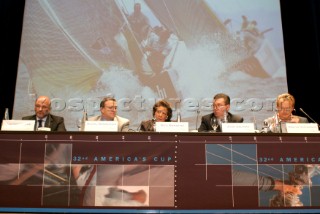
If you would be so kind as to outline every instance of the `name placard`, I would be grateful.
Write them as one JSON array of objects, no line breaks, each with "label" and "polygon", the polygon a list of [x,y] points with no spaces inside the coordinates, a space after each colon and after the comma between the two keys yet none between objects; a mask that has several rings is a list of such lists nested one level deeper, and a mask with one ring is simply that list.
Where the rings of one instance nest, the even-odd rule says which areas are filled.
[{"label": "name placard", "polygon": [[117,132],[118,130],[118,122],[116,121],[86,121],[84,131],[104,131]]},{"label": "name placard", "polygon": [[231,133],[254,133],[255,131],[254,127],[254,123],[222,123],[222,132]]},{"label": "name placard", "polygon": [[316,123],[286,123],[287,134],[288,133],[319,133],[318,124]]},{"label": "name placard", "polygon": [[35,125],[35,120],[3,120],[2,123],[1,130],[6,131],[34,131]]},{"label": "name placard", "polygon": [[156,132],[189,132],[189,127],[188,122],[156,122]]},{"label": "name placard", "polygon": [[38,127],[37,131],[51,131],[51,128],[47,127]]}]

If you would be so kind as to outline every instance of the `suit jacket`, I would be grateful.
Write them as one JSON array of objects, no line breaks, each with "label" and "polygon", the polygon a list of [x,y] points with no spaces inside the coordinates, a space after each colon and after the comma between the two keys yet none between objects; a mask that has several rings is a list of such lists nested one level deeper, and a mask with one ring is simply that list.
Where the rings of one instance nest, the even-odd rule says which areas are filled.
[{"label": "suit jacket", "polygon": [[[44,125],[44,127],[47,127],[51,129],[51,131],[67,131],[65,127],[64,120],[64,118],[59,116],[51,115],[53,114],[48,114],[46,121]],[[36,116],[34,113],[34,115],[22,117],[22,120],[36,120]],[[37,123],[35,123],[35,131],[36,129]]]},{"label": "suit jacket", "polygon": [[[210,114],[203,116],[202,115],[200,127],[198,128],[198,132],[207,132],[213,130],[212,126],[211,125],[212,118],[215,117],[214,114],[215,113],[210,113]],[[242,123],[244,119],[240,116],[239,115],[231,114],[229,111],[227,117],[228,123]],[[220,125],[219,125],[216,131],[219,132],[221,132],[221,128]]]},{"label": "suit jacket", "polygon": [[[129,126],[130,122],[129,119],[124,118],[119,116],[115,116],[114,121],[117,121],[118,123],[118,131],[121,132],[125,132],[129,131]],[[87,119],[90,121],[101,121],[101,115],[97,115],[99,116],[94,116]]]},{"label": "suit jacket", "polygon": [[154,126],[153,126],[155,122],[152,120],[145,120],[147,121],[142,121],[140,125],[140,129],[138,130],[143,131],[147,131],[154,132],[155,130],[154,131]]},{"label": "suit jacket", "polygon": [[[271,116],[273,117],[270,117],[264,120],[264,125],[265,123],[268,127],[268,130],[265,132],[270,132],[279,133],[279,132],[283,133],[287,133],[286,125],[285,124],[287,123],[283,122],[281,125],[281,130],[279,127],[279,129],[274,126],[275,116]],[[309,123],[308,119],[305,117],[303,117],[297,116],[296,115],[294,116],[299,118],[299,123]]]}]

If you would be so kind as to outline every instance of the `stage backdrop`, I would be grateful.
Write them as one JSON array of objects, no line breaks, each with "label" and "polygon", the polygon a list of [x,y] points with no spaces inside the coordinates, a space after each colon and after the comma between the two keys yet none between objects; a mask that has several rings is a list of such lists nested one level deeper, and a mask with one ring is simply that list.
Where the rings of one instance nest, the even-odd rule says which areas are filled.
[{"label": "stage backdrop", "polygon": [[[320,164],[320,147],[318,134],[251,134],[247,135],[237,134],[176,133],[142,133],[130,132],[126,133],[68,132],[0,132],[0,191],[7,194],[0,198],[0,212],[22,212],[87,213],[189,213],[231,213],[235,212],[250,213],[303,213],[320,211]],[[272,179],[299,187],[299,191],[283,193],[272,189]]]},{"label": "stage backdrop", "polygon": [[[52,99],[52,113],[65,117],[67,130],[77,130],[76,120],[81,117],[83,109],[87,110],[88,116],[99,115],[99,103],[103,96],[114,96],[118,101],[118,115],[131,119],[131,128],[136,130],[142,120],[152,118],[152,107],[157,99],[167,99],[172,105],[174,110],[172,119],[176,119],[177,111],[181,112],[182,120],[190,122],[190,129],[196,129],[199,125],[201,116],[212,112],[211,104],[213,95],[222,92],[229,94],[232,101],[231,112],[242,115],[246,122],[257,122],[257,127],[261,127],[263,119],[274,114],[274,99],[280,93],[287,92],[287,87],[280,4],[278,0],[232,0],[226,1],[210,0],[139,0],[135,1],[127,0],[26,0],[13,114],[13,119],[19,119],[23,116],[33,114],[34,101],[38,95],[49,95]],[[140,6],[141,13],[137,12]]]}]

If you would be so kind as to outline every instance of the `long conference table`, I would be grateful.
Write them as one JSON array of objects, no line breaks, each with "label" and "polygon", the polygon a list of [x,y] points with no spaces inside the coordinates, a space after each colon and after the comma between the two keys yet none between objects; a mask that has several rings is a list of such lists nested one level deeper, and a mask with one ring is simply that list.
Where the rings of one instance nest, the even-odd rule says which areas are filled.
[{"label": "long conference table", "polygon": [[[0,131],[0,193],[0,212],[125,212],[156,212],[160,213],[171,212],[245,212],[274,211],[289,212],[320,212],[320,134],[315,134],[211,133],[195,133],[111,132],[52,132]],[[258,176],[270,178],[288,183],[293,173],[299,173],[296,166],[311,167],[317,170],[308,178],[309,182],[301,187],[302,194],[297,197],[299,205],[281,204],[277,207],[271,206],[270,201],[278,196],[281,192],[273,190],[261,191]],[[242,185],[235,185],[232,170],[243,171],[256,176],[258,182]]]}]

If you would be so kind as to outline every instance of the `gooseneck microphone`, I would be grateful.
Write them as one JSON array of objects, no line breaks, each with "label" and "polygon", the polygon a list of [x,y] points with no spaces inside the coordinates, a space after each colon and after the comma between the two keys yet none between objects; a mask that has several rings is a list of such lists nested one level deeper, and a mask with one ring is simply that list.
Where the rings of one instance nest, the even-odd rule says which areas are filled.
[{"label": "gooseneck microphone", "polygon": [[301,108],[300,107],[300,111],[305,115],[312,121],[317,124],[319,128],[320,128],[319,124],[312,118]]}]

